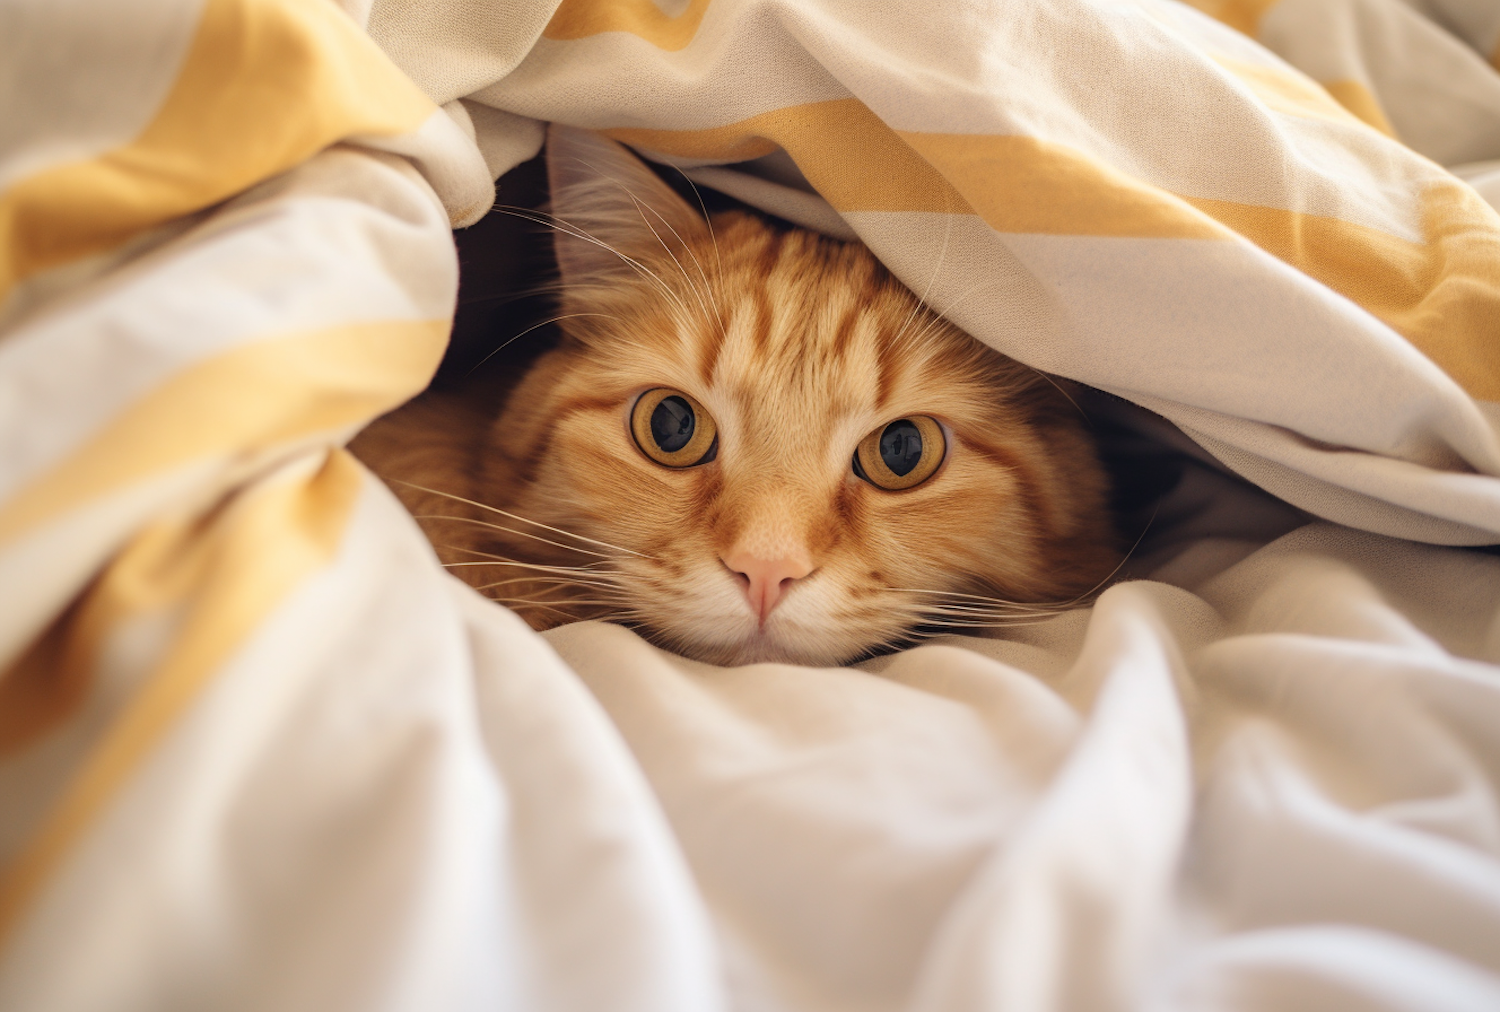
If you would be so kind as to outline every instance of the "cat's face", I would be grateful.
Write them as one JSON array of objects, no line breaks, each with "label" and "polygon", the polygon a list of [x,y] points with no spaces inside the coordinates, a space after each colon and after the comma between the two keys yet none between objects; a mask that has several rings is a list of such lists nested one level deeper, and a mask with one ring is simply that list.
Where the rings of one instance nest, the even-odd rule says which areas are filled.
[{"label": "cat's face", "polygon": [[518,537],[503,551],[568,570],[540,596],[550,603],[525,615],[540,626],[597,614],[622,616],[674,651],[720,663],[778,660],[832,664],[906,640],[915,627],[1021,618],[1028,612],[979,602],[979,596],[1023,602],[1060,602],[1091,589],[1117,561],[1103,505],[1103,479],[1074,409],[1048,381],[977,343],[927,311],[861,247],[772,226],[742,213],[715,217],[714,231],[624,150],[590,135],[553,130],[554,204],[558,216],[610,248],[560,233],[567,341],[524,378],[491,431],[484,459],[484,497],[518,514],[593,541],[557,536],[566,549]]}]

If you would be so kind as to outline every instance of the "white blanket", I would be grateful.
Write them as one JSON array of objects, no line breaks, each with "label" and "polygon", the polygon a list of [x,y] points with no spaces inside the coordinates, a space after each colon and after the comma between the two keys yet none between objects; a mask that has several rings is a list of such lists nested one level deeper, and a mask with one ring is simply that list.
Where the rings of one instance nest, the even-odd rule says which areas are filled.
[{"label": "white blanket", "polygon": [[[668,1012],[1500,1009],[1500,555],[1430,543],[1485,544],[1500,536],[1500,220],[1471,189],[1388,133],[1490,185],[1500,20],[1479,0],[1223,0],[1216,22],[1170,0],[929,5],[759,0],[491,3],[292,0],[23,0],[0,11],[0,1009],[495,1009]],[[443,574],[413,521],[339,445],[369,419],[419,390],[437,363],[458,280],[449,227],[483,214],[492,176],[535,151],[542,117],[606,128],[769,210],[863,238],[921,293],[995,346],[1155,408],[1199,442],[1136,415],[1187,467],[1126,581],[1085,609],[993,639],[950,638],[848,669],[713,668],[664,654],[620,627],[582,623],[541,636]],[[1313,518],[1229,475],[1232,469],[1322,518]]]}]

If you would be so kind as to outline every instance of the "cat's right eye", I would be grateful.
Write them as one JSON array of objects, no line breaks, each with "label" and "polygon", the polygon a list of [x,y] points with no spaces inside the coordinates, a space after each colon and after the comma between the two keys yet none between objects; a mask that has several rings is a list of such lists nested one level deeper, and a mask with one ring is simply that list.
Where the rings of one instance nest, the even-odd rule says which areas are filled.
[{"label": "cat's right eye", "polygon": [[876,487],[890,492],[912,488],[929,478],[942,462],[947,451],[942,425],[928,416],[915,415],[895,420],[874,430],[861,441],[855,452],[852,465],[855,474]]},{"label": "cat's right eye", "polygon": [[652,461],[667,467],[684,468],[708,462],[715,458],[717,447],[717,432],[713,419],[696,400],[684,393],[668,388],[656,388],[642,394],[631,409],[631,432],[638,446]]}]

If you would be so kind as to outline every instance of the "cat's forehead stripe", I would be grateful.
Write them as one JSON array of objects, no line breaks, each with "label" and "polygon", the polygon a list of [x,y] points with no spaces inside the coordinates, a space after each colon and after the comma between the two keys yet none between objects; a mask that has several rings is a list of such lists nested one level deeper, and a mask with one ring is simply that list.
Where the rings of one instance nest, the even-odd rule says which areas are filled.
[{"label": "cat's forehead stripe", "polygon": [[764,246],[760,254],[758,275],[762,278],[769,278],[773,277],[781,263],[784,249],[786,245],[786,235],[778,231],[768,230],[765,237]]},{"label": "cat's forehead stripe", "polygon": [[715,375],[729,330],[734,324],[734,308],[722,306],[722,300],[715,299],[715,318],[706,328],[706,337],[700,342],[694,341],[692,334],[679,332],[679,341],[690,350],[701,343],[703,349],[699,359],[699,372],[701,381],[706,389],[714,384]]},{"label": "cat's forehead stripe", "polygon": [[[736,405],[735,414],[746,424],[779,424],[811,407],[827,419],[923,409],[922,401],[933,399],[930,378],[934,368],[946,378],[942,400],[953,401],[952,372],[977,363],[957,363],[939,336],[949,329],[861,248],[804,232],[787,232],[733,216],[719,221],[717,254],[706,234],[694,257],[716,268],[703,299],[688,297],[675,309],[658,304],[667,341],[652,341],[666,357],[658,365],[665,371],[658,381],[701,383],[700,394],[717,390]],[[664,275],[687,285],[691,282],[663,263]]]},{"label": "cat's forehead stripe", "polygon": [[891,402],[896,379],[898,364],[891,346],[888,342],[880,351],[878,362],[879,366],[878,383],[876,393],[876,410],[884,411]]},{"label": "cat's forehead stripe", "polygon": [[848,305],[843,308],[842,314],[835,330],[830,350],[830,358],[836,363],[846,359],[849,355],[851,345],[862,308],[856,300],[851,298]]},{"label": "cat's forehead stripe", "polygon": [[751,332],[754,340],[755,350],[762,355],[768,354],[772,346],[771,337],[776,324],[775,304],[776,300],[771,291],[771,285],[752,285],[749,291],[755,307],[754,325]]}]

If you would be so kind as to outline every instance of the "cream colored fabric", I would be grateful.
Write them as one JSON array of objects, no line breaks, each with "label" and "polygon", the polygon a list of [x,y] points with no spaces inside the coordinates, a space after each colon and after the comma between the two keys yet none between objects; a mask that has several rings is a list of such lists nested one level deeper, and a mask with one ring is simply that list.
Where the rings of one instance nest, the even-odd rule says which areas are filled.
[{"label": "cream colored fabric", "polygon": [[1408,4],[1467,43],[1493,66],[1500,68],[1500,8],[1487,0],[1403,0]]},{"label": "cream colored fabric", "polygon": [[[971,4],[936,13],[904,4],[695,2],[670,13],[649,4],[566,3],[528,57],[467,98],[514,114],[604,129],[651,155],[688,167],[743,161],[783,147],[817,194],[916,291],[977,336],[1029,363],[1107,389],[1170,418],[1242,474],[1320,516],[1383,533],[1449,543],[1482,543],[1500,537],[1500,438],[1477,401],[1499,400],[1500,217],[1471,191],[1338,104],[1327,91],[1229,27],[1171,2],[1111,4],[1063,0],[1003,9]],[[1263,35],[1311,73],[1358,83],[1402,123],[1431,131],[1434,156],[1472,162],[1500,155],[1500,76],[1453,34],[1393,0],[1291,0],[1255,7]],[[811,225],[822,216],[795,193],[728,179],[719,167],[703,179]]]},{"label": "cream colored fabric", "polygon": [[[1320,83],[1356,115],[1389,132],[1420,153],[1446,166],[1500,157],[1500,78],[1489,58],[1500,46],[1500,16],[1495,5],[1479,2],[1465,4],[1405,3],[1401,0],[1277,0],[1251,23],[1246,16],[1226,18],[1231,24],[1250,31],[1257,40]],[[1227,13],[1236,6],[1207,0],[1197,5],[1209,13]]]},{"label": "cream colored fabric", "polygon": [[[1171,2],[929,5],[739,0],[511,5],[299,0],[23,0],[0,12],[0,1009],[486,1009],[793,1012],[1132,1009],[1494,1009],[1500,994],[1500,557],[1384,536],[1475,543],[1500,533],[1495,405],[1481,396],[1499,319],[1484,256],[1497,224],[1469,189],[1351,115],[1244,35]],[[712,669],[663,654],[620,627],[575,626],[542,637],[444,575],[410,517],[339,445],[366,421],[420,389],[438,363],[458,281],[449,227],[484,213],[493,176],[536,150],[543,117],[607,128],[729,191],[829,231],[861,236],[920,292],[998,348],[1113,390],[1178,422],[1115,409],[1185,469],[1130,573],[1093,607],[1000,638],[944,641],[844,670]],[[1430,0],[1420,14],[1480,54],[1492,25],[1479,5]],[[1296,504],[1366,531],[1320,522],[1227,473],[1220,460]],[[1490,154],[1471,144],[1465,174],[1488,188]]]},{"label": "cream colored fabric", "polygon": [[1494,206],[1500,209],[1500,160],[1474,163],[1454,167],[1455,174],[1473,186],[1478,193]]},{"label": "cream colored fabric", "polygon": [[1176,566],[1185,588],[1145,580],[1110,589],[1093,609],[995,640],[930,644],[847,671],[758,666],[724,671],[666,656],[623,629],[595,624],[568,626],[547,636],[607,708],[651,780],[716,916],[729,985],[740,1009],[1073,1009],[1491,1009],[1500,998],[1500,820],[1494,773],[1500,754],[1499,560],[1313,524],[1203,580],[1187,575],[1215,555],[1210,572],[1245,548],[1204,540]]}]

